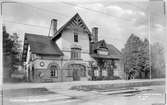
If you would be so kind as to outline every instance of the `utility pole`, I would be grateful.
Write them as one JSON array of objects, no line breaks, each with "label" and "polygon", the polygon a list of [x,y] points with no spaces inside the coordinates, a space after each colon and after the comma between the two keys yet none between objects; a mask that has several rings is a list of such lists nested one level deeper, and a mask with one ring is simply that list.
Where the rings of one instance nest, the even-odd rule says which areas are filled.
[{"label": "utility pole", "polygon": [[151,73],[151,45],[150,47],[151,39],[151,8],[150,4],[151,6],[151,1],[148,2],[147,11],[148,16],[147,19],[147,23],[148,21],[147,25],[148,29],[147,32],[148,30],[149,44],[149,79],[151,79],[152,78]]},{"label": "utility pole", "polygon": [[1,1],[1,17],[2,15],[2,7],[3,1]]},{"label": "utility pole", "polygon": [[165,0],[163,0],[163,6],[164,12],[164,16],[166,16],[166,4]]}]

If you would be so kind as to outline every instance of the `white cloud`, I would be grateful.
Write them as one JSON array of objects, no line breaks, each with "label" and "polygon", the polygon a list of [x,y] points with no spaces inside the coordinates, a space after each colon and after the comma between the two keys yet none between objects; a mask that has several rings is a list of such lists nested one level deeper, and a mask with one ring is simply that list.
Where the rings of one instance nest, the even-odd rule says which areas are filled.
[{"label": "white cloud", "polygon": [[[68,6],[64,4],[61,4],[57,5],[57,3],[51,3],[53,4],[48,3],[48,5],[44,4],[41,4],[44,6],[38,6],[41,8],[45,7],[48,10],[61,11],[61,13],[65,14],[69,14],[69,17],[62,16],[58,14],[53,15],[44,14],[41,10],[41,12],[32,11],[29,7],[25,7],[25,9],[29,9],[27,11],[19,8],[14,11],[11,12],[14,19],[15,20],[29,24],[33,24],[43,26],[49,26],[50,20],[48,20],[54,17],[54,18],[58,19],[58,24],[64,24],[71,16],[77,12],[79,13],[87,25],[91,28],[95,26],[99,27],[99,39],[104,39],[109,43],[114,44],[117,48],[121,49],[124,45],[127,39],[131,33],[133,33],[140,36],[140,37],[144,37],[147,35],[147,31],[145,26],[146,22],[146,15],[145,11],[144,11],[130,7],[126,7],[126,5],[118,3],[112,3],[107,1],[104,3],[101,2],[89,3],[90,0],[78,0],[80,1],[73,0],[74,2],[70,2],[71,0],[67,1],[63,1],[65,2],[69,2],[77,5],[75,6]],[[34,33],[47,35],[49,29],[43,29],[39,27],[19,26],[14,26],[14,24],[12,28],[11,26],[11,30],[15,32],[17,31]],[[157,28],[159,31],[163,28],[159,25],[155,26],[159,28]],[[18,12],[18,9],[22,10],[20,11],[22,12]],[[77,1],[83,3],[76,3]],[[100,13],[96,11],[104,12]],[[94,0],[90,2],[97,1],[95,0]],[[89,9],[84,9],[84,8],[88,8]],[[18,15],[18,19],[16,18]],[[36,6],[35,3],[34,6]],[[79,7],[84,7],[82,8]],[[12,14],[17,14],[15,15]],[[129,19],[127,20],[124,19]]]},{"label": "white cloud", "polygon": [[160,32],[164,31],[164,27],[160,24],[155,24],[154,26],[157,31],[162,31]]},{"label": "white cloud", "polygon": [[133,11],[128,9],[124,9],[116,5],[111,5],[105,8],[108,9],[111,13],[116,15],[117,16],[121,17],[123,15],[132,15],[134,12]]},{"label": "white cloud", "polygon": [[99,3],[95,3],[91,4],[79,4],[74,7],[74,9],[78,10],[83,9],[87,9],[99,11],[102,11],[104,8],[103,4]]},{"label": "white cloud", "polygon": [[116,15],[121,17],[122,16],[126,16],[126,17],[130,16],[134,17],[141,16],[145,16],[145,13],[141,11],[134,10],[130,9],[126,9],[116,5],[110,5],[107,7],[105,8],[111,11],[109,12],[115,13],[113,14],[117,14]]},{"label": "white cloud", "polygon": [[[86,21],[87,25],[91,27],[88,28],[95,26],[99,27],[99,41],[100,39],[104,39],[109,43],[110,43],[114,45],[119,49],[121,49],[124,45],[127,39],[131,33],[133,33],[139,35],[139,37],[145,38],[146,36],[146,30],[145,26],[136,27],[134,24],[136,21],[137,20],[142,18],[139,17],[144,17],[145,15],[146,14],[142,11],[136,10],[130,8],[126,8],[121,6],[118,5],[120,4],[110,4],[108,5],[102,4],[98,2],[98,3],[79,4],[74,7],[81,15],[81,18],[83,15],[83,20]],[[91,11],[93,10],[97,11],[95,12]],[[82,8],[79,7],[84,7]],[[83,8],[88,8],[86,9]],[[84,18],[85,16],[85,20]],[[98,11],[100,12],[97,12]]]},{"label": "white cloud", "polygon": [[24,22],[31,25],[36,25],[40,27],[40,26],[43,27],[49,27],[49,24],[45,23],[47,22],[41,19],[42,20],[38,19],[38,20],[31,19],[28,20]]},{"label": "white cloud", "polygon": [[100,3],[95,3],[97,4],[93,4],[89,6],[93,8],[91,9],[98,10],[102,10],[100,9],[105,8],[103,7],[105,6]]},{"label": "white cloud", "polygon": [[145,16],[147,14],[143,13],[145,12],[139,11],[137,13],[142,16]]}]

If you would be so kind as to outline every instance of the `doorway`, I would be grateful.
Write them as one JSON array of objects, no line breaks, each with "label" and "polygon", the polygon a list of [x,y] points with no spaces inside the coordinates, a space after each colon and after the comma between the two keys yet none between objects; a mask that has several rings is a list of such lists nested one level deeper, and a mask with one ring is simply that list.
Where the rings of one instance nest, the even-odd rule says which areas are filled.
[{"label": "doorway", "polygon": [[73,81],[78,81],[82,78],[80,77],[85,77],[86,75],[86,71],[85,66],[84,66],[80,64],[71,64],[69,68],[72,70],[72,75]]},{"label": "doorway", "polygon": [[79,73],[80,69],[78,68],[74,68],[73,71],[73,80],[75,81],[79,81],[80,79],[80,74]]}]

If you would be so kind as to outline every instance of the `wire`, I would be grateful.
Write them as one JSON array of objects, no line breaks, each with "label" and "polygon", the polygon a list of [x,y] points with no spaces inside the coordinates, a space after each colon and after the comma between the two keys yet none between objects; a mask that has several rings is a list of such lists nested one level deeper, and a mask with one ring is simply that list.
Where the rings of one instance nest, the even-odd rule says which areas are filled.
[{"label": "wire", "polygon": [[[92,9],[80,6],[77,6],[77,7],[81,8],[94,12],[99,13],[104,15],[109,16],[113,18],[121,20],[130,21],[130,19],[122,18],[117,17],[113,15],[107,14],[104,12]],[[64,2],[61,2],[61,3],[72,6],[76,6],[76,5],[76,4]]]},{"label": "wire", "polygon": [[163,0],[163,4],[164,12],[164,16],[166,16],[166,2],[167,1]]},{"label": "wire", "polygon": [[20,24],[29,26],[41,28],[45,28],[45,29],[50,27],[44,26],[36,25],[23,23],[15,21],[7,20],[4,19],[3,21],[10,23]]},{"label": "wire", "polygon": [[126,4],[134,7],[137,9],[144,10],[146,10],[146,8],[143,8],[136,5],[131,4],[133,3],[125,2]]},{"label": "wire", "polygon": [[[27,5],[28,7],[31,6],[31,7],[36,9],[39,10],[43,10],[48,13],[48,12],[53,14],[54,13],[55,14],[56,13],[62,16],[68,17],[70,17],[66,15],[56,11],[53,11],[45,9],[30,5],[30,4],[25,3],[21,2],[17,2],[13,1],[14,3]],[[93,12],[99,13],[104,15],[109,16],[113,18],[121,20],[130,21],[131,19],[122,18],[114,16],[115,15],[106,14],[105,12],[99,11],[92,9],[80,6],[77,7],[82,8],[90,11]],[[64,2],[60,2],[60,3],[72,6],[77,6],[75,4],[71,3]],[[7,1],[6,3],[8,3]]]},{"label": "wire", "polygon": [[69,17],[68,15],[55,11],[53,11],[46,9],[34,6],[31,5],[26,3],[21,2],[17,2],[19,5],[19,3],[22,4],[29,6],[30,6],[36,9],[43,10],[48,13],[49,11],[52,15],[56,13],[62,16]]},{"label": "wire", "polygon": [[[141,10],[145,10],[149,8],[148,7],[149,3],[146,8],[143,8],[136,5],[134,5],[128,2],[126,2],[126,4],[134,7]],[[157,12],[155,11],[150,11],[150,13],[157,14]],[[165,3],[162,2],[165,2],[163,1],[158,1],[163,3],[163,5],[162,3],[164,9],[165,6]],[[165,9],[164,12],[165,14]]]},{"label": "wire", "polygon": [[[81,8],[87,9],[87,10],[95,12],[109,16],[112,16],[113,18],[123,20],[130,21],[130,19],[124,19],[117,17],[116,17],[112,15],[107,14],[101,11],[94,10],[87,8],[79,6]],[[54,12],[59,13],[55,11],[51,11],[46,9],[36,7],[26,3],[15,2],[13,3],[23,4],[29,6],[30,6],[39,10],[42,10],[53,13],[53,12],[56,13]],[[29,24],[21,23],[13,21],[8,21],[8,22],[20,24],[27,25],[35,27],[48,28],[50,27],[45,26],[41,26]],[[65,4],[72,6],[76,5],[75,4],[64,2],[59,2]],[[62,14],[60,15],[66,16],[68,15],[66,15]],[[68,17],[69,17],[70,16],[68,16]]]},{"label": "wire", "polygon": [[52,15],[56,13],[62,16],[69,17],[68,15],[55,11],[53,11],[46,9],[34,6],[27,3],[19,2],[13,1],[15,0],[9,0],[11,1],[2,2],[5,3],[10,3],[11,2],[17,4],[23,4],[27,6],[27,7],[31,7],[40,11],[43,10],[42,12],[45,11],[47,13],[52,14]]}]

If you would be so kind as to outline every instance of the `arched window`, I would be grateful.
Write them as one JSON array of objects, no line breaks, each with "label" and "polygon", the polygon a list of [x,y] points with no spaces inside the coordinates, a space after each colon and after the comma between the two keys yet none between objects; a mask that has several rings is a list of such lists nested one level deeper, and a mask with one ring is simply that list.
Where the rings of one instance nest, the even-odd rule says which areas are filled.
[{"label": "arched window", "polygon": [[58,70],[57,66],[53,65],[50,67],[50,76],[53,77],[58,77]]}]

